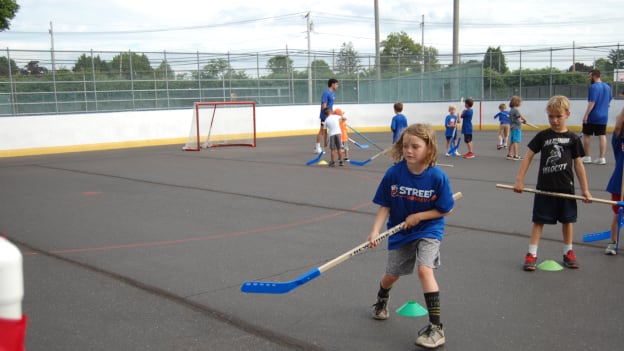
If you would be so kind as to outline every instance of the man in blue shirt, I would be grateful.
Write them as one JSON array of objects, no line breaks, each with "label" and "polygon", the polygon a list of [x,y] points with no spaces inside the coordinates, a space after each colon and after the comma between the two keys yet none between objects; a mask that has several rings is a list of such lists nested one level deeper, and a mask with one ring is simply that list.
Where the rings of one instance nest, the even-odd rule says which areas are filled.
[{"label": "man in blue shirt", "polygon": [[325,120],[326,116],[324,112],[327,107],[333,112],[333,106],[335,98],[335,92],[337,89],[339,84],[338,79],[332,78],[328,80],[328,87],[323,93],[321,98],[320,121],[320,128],[317,134],[315,148],[314,152],[318,154],[323,152],[320,142],[322,138],[324,142],[324,147],[327,147],[328,142],[327,131],[325,127]]},{"label": "man in blue shirt", "polygon": [[588,96],[588,105],[583,120],[582,132],[583,136],[584,150],[586,155],[583,159],[583,163],[592,163],[590,152],[590,139],[593,134],[599,137],[599,158],[593,161],[594,163],[602,165],[606,164],[606,160],[605,156],[607,143],[606,134],[606,126],[608,122],[608,112],[610,103],[612,98],[611,89],[609,85],[601,81],[601,74],[599,70],[595,69],[589,72],[590,84]]}]

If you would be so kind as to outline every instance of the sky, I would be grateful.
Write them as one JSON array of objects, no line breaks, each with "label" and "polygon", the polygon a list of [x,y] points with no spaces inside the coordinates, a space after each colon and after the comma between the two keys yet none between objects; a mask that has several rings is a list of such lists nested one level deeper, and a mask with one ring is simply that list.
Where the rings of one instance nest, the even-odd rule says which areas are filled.
[{"label": "sky", "polygon": [[[338,51],[344,43],[351,43],[358,54],[375,54],[374,1],[354,0],[278,1],[240,0],[218,1],[179,0],[173,1],[151,0],[116,0],[100,1],[66,0],[45,1],[35,0],[17,0],[20,9],[10,24],[10,29],[0,32],[0,50],[49,50],[53,43],[55,50],[162,52],[250,53],[284,50],[308,50],[306,14],[313,24],[309,43],[312,51]],[[485,52],[488,47],[499,47],[504,51],[589,45],[615,45],[623,38],[619,29],[624,21],[624,12],[619,11],[621,0],[568,1],[554,0],[495,1],[491,0],[459,0],[459,53]],[[405,32],[416,42],[435,47],[440,54],[451,54],[453,39],[453,0],[379,0],[380,40],[384,39],[391,33]],[[424,15],[424,33],[421,28]]]}]

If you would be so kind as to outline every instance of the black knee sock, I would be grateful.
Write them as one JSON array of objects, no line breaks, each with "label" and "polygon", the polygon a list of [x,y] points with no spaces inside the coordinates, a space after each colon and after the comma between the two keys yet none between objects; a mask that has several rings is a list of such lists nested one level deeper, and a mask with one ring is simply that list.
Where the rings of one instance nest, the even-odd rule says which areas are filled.
[{"label": "black knee sock", "polygon": [[381,298],[388,298],[389,296],[389,292],[391,288],[391,287],[386,289],[381,286],[381,283],[379,289],[377,296]]},{"label": "black knee sock", "polygon": [[431,324],[440,325],[440,302],[439,291],[436,292],[424,293],[424,295],[429,315],[429,320]]}]

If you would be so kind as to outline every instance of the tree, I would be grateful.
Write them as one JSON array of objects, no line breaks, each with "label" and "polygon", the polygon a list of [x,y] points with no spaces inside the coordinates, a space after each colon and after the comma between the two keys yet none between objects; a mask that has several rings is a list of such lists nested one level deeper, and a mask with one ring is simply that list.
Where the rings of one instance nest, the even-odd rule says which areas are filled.
[{"label": "tree", "polygon": [[354,74],[358,72],[360,67],[360,61],[359,63],[358,53],[354,50],[352,42],[347,43],[349,44],[343,43],[337,58],[336,67],[336,71],[341,74]]},{"label": "tree", "polygon": [[332,77],[334,74],[327,62],[321,59],[318,59],[311,62],[311,67],[313,75],[313,77],[320,78]]},{"label": "tree", "polygon": [[132,52],[124,52],[114,57],[111,61],[111,72],[119,72],[119,76],[128,79],[133,79],[145,77],[151,78],[153,70],[150,64],[148,57],[144,54],[139,54]]},{"label": "tree", "polygon": [[229,62],[222,58],[217,59],[211,59],[208,64],[204,66],[201,75],[201,79],[223,79],[230,70],[231,68]]},{"label": "tree", "polygon": [[484,56],[483,63],[483,67],[486,69],[491,69],[502,74],[506,74],[509,70],[506,64],[506,60],[504,55],[499,45],[497,48],[489,47],[488,48]]},{"label": "tree", "polygon": [[390,33],[387,38],[380,43],[383,48],[381,55],[381,67],[383,72],[392,75],[408,72],[416,73],[420,71],[422,65],[430,69],[437,68],[438,64],[437,58],[438,54],[437,48],[429,47],[424,48],[419,44],[416,43],[403,31],[399,33]]},{"label": "tree", "polygon": [[0,31],[3,31],[10,28],[10,20],[14,18],[16,14],[20,7],[14,0],[0,0]]},{"label": "tree", "polygon": [[11,75],[16,75],[19,71],[19,69],[14,60],[12,58],[10,61],[5,57],[0,57],[0,76],[8,77],[10,71]]},{"label": "tree", "polygon": [[155,70],[156,74],[156,77],[160,79],[171,79],[175,77],[175,73],[170,66],[167,61],[163,60],[160,64]]},{"label": "tree", "polygon": [[100,56],[98,55],[94,57],[82,54],[77,60],[72,69],[73,72],[81,72],[90,73],[94,70],[95,72],[102,73],[107,73],[111,71],[110,64],[100,58]]},{"label": "tree", "polygon": [[568,68],[567,72],[582,72],[587,73],[591,71],[592,69],[591,67],[586,65],[583,63],[576,62]]},{"label": "tree", "polygon": [[292,69],[293,65],[293,61],[287,56],[283,55],[278,55],[269,59],[267,63],[267,68],[271,70],[273,75],[287,75]]},{"label": "tree", "polygon": [[48,69],[44,67],[40,67],[39,64],[40,61],[34,60],[32,61],[31,61],[27,64],[20,71],[20,73],[24,75],[32,75],[39,76],[44,74],[48,72]]},{"label": "tree", "polygon": [[608,57],[610,61],[613,65],[613,68],[617,69],[621,69],[624,68],[624,49],[612,49],[614,50],[610,50]]}]

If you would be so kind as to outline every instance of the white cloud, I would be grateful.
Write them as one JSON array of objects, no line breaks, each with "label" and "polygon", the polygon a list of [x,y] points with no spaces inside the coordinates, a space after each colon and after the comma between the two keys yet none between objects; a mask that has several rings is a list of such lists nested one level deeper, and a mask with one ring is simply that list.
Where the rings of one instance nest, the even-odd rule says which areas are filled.
[{"label": "white cloud", "polygon": [[[278,2],[268,1],[233,0],[226,2],[215,2],[188,0],[167,1],[159,0],[115,0],[104,2],[86,2],[79,0],[59,0],[52,2],[20,0],[21,8],[11,23],[11,29],[0,33],[0,41],[9,49],[49,49],[52,40],[48,32],[51,20],[54,26],[56,50],[167,51],[234,53],[282,50],[287,46],[294,50],[307,48],[305,12],[310,11],[315,30],[311,37],[312,49],[316,51],[338,50],[343,43],[352,42],[356,51],[363,53],[374,53],[374,10],[372,1],[344,0],[339,2],[327,0]],[[490,46],[511,50],[577,45],[614,44],[620,39],[616,27],[624,20],[619,13],[619,0],[597,0],[587,3],[558,0],[547,1],[499,2],[488,0],[461,0],[460,5],[460,25],[459,44],[461,52],[483,52]],[[387,0],[379,2],[381,40],[392,32],[404,31],[419,43],[421,39],[420,16],[425,15],[424,45],[436,47],[440,53],[450,53],[452,49],[453,1],[425,0],[421,1]]]}]

